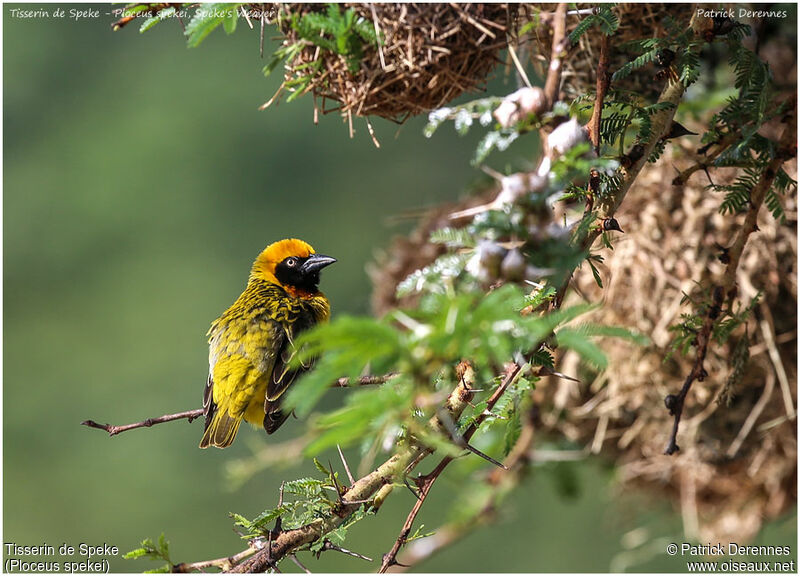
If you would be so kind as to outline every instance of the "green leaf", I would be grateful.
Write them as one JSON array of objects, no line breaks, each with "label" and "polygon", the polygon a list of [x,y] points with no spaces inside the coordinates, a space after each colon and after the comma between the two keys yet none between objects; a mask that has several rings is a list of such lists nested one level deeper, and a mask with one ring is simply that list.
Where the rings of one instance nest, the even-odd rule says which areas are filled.
[{"label": "green leaf", "polygon": [[598,270],[594,264],[591,259],[587,259],[595,281],[599,288],[603,288],[602,278]]},{"label": "green leaf", "polygon": [[560,346],[574,350],[586,361],[601,369],[607,367],[607,358],[601,349],[590,340],[581,330],[566,327],[561,329],[557,332],[557,339]]},{"label": "green leaf", "polygon": [[303,334],[296,343],[300,351],[294,360],[294,365],[306,364],[314,357],[324,353],[317,362],[314,370],[303,375],[287,392],[285,403],[286,409],[294,409],[299,417],[306,417],[335,380],[341,377],[357,378],[370,363],[375,371],[389,371],[389,359],[405,354],[398,329],[370,318],[358,318],[350,316],[340,316],[333,322],[319,326]]},{"label": "green leaf", "polygon": [[185,34],[187,37],[187,43],[189,47],[196,47],[215,29],[228,20],[236,18],[236,12],[241,4],[219,3],[213,3],[209,4],[200,4],[196,10],[195,14],[186,26]]},{"label": "green leaf", "polygon": [[410,414],[413,406],[413,388],[399,376],[385,385],[371,389],[355,389],[347,398],[345,407],[325,415],[317,420],[317,425],[321,431],[320,435],[306,448],[305,453],[310,455],[319,453],[338,444],[345,447],[355,443],[368,434],[385,423],[400,422]]},{"label": "green leaf", "polygon": [[595,15],[591,15],[586,18],[582,20],[568,36],[568,37],[572,45],[576,44],[580,37],[590,28],[595,24],[596,20]]},{"label": "green leaf", "polygon": [[468,230],[464,228],[455,228],[445,227],[434,230],[430,235],[430,242],[437,244],[444,244],[449,247],[453,248],[468,247],[474,247],[476,243],[474,235]]},{"label": "green leaf", "polygon": [[633,60],[624,65],[613,74],[612,78],[612,82],[622,79],[630,75],[633,70],[641,67],[651,62],[655,61],[659,48],[657,43],[653,48],[640,55]]},{"label": "green leaf", "polygon": [[144,547],[139,548],[135,549],[123,554],[123,559],[135,559],[144,556],[148,555],[148,549]]},{"label": "green leaf", "polygon": [[228,35],[232,34],[236,29],[238,18],[238,10],[232,10],[229,16],[223,20],[223,27],[225,31]]},{"label": "green leaf", "polygon": [[149,18],[144,21],[140,28],[139,32],[143,33],[150,29],[158,23],[163,21],[169,17],[175,16],[176,11],[174,7],[169,7],[165,9],[160,11],[156,15]]},{"label": "green leaf", "polygon": [[504,438],[504,455],[508,455],[516,443],[521,433],[520,410],[516,409],[511,413],[511,417],[506,427]]},{"label": "green leaf", "polygon": [[139,548],[133,550],[123,555],[123,559],[134,559],[146,556],[152,559],[166,561],[166,565],[150,572],[158,573],[171,571],[172,563],[169,556],[169,544],[163,532],[158,539],[158,546],[152,540],[148,538],[142,541]]}]

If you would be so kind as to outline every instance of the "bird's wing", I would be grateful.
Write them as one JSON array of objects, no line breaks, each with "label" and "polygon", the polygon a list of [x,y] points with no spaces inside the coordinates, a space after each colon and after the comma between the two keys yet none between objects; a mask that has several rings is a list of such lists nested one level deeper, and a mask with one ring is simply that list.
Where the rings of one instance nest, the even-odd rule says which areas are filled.
[{"label": "bird's wing", "polygon": [[[310,369],[313,362],[309,361],[297,367],[292,367],[293,359],[298,351],[293,338],[290,334],[285,331],[282,336],[279,350],[276,356],[275,363],[272,371],[272,375],[267,385],[266,402],[275,402],[294,381],[297,375]],[[300,330],[294,330],[296,335]]]},{"label": "bird's wing", "polygon": [[210,421],[216,409],[216,405],[213,400],[213,391],[214,381],[211,373],[209,373],[206,385],[205,386],[203,396],[203,403],[204,415],[206,419],[206,422]]}]

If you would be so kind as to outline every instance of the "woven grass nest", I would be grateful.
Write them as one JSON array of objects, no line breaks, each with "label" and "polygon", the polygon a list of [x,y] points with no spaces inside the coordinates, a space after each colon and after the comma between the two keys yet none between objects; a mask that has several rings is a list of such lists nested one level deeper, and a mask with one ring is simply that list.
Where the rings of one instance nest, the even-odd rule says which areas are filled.
[{"label": "woven grass nest", "polygon": [[[787,224],[778,223],[766,210],[759,217],[760,232],[751,238],[740,262],[737,280],[743,302],[762,291],[757,327],[749,330],[750,359],[728,402],[717,399],[733,369],[728,362],[741,336],[738,331],[725,347],[712,346],[705,362],[709,377],[693,386],[686,403],[678,440],[681,450],[678,456],[663,456],[673,421],[664,405],[664,396],[678,391],[691,368],[693,357],[675,356],[664,362],[672,336],[668,327],[679,322],[681,313],[690,312],[690,304],[680,304],[684,293],[696,295],[697,282],[708,286],[709,274],[721,272],[713,239],[730,237],[733,219],[719,215],[719,198],[706,192],[702,175],[695,175],[685,187],[671,187],[673,156],[668,149],[658,166],[642,172],[617,218],[626,232],[617,239],[614,251],[604,251],[602,291],[587,268],[578,271],[565,306],[602,300],[606,303],[587,321],[627,327],[649,336],[653,344],[642,347],[611,340],[602,343],[610,365],[599,377],[586,370],[574,353],[557,351],[559,372],[578,377],[580,382],[550,377],[538,382],[535,400],[540,409],[539,429],[544,436],[566,439],[616,464],[620,490],[636,487],[671,502],[682,514],[686,536],[705,542],[745,542],[756,536],[764,521],[777,518],[796,504],[797,444],[794,410],[797,403],[797,273],[797,207],[793,199],[786,199]],[[484,194],[434,211],[410,236],[397,238],[381,261],[387,265],[370,270],[374,285],[373,307],[379,312],[414,303],[411,299],[397,300],[393,290],[411,271],[428,264],[444,252],[444,247],[426,242],[431,230],[454,224],[446,215],[496,196],[497,190],[487,189]],[[785,166],[791,175],[796,174],[796,163]],[[775,366],[778,357],[785,373]]]},{"label": "woven grass nest", "polygon": [[498,55],[507,44],[507,40],[516,12],[514,4],[341,4],[341,10],[354,9],[359,19],[371,23],[381,39],[378,45],[364,43],[362,56],[356,68],[342,55],[302,40],[290,24],[292,16],[324,12],[325,5],[303,4],[280,4],[277,23],[284,36],[284,46],[304,42],[305,46],[295,57],[286,63],[285,80],[289,82],[307,76],[311,65],[318,69],[303,90],[311,92],[321,103],[322,113],[337,111],[348,117],[373,115],[400,122],[412,115],[423,113],[442,106],[465,92],[474,90],[484,83],[488,74],[499,61]]}]

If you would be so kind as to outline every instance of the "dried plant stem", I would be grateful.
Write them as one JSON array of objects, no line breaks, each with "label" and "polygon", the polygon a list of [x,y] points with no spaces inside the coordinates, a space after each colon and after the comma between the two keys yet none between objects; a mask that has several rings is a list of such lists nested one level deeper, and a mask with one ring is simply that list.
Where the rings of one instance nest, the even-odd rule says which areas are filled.
[{"label": "dried plant stem", "polygon": [[760,398],[753,407],[746,419],[739,432],[727,451],[725,455],[732,459],[738,452],[761,414],[768,403],[771,396],[774,390],[775,376],[773,372],[767,372],[766,377],[766,383]]}]

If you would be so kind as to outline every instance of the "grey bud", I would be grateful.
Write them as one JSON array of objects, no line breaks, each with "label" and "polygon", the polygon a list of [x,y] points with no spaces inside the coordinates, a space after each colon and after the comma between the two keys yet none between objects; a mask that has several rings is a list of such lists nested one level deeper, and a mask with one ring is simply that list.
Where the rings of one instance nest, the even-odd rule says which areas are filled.
[{"label": "grey bud", "polygon": [[548,149],[550,150],[550,155],[555,158],[563,155],[568,151],[583,142],[588,142],[588,135],[581,125],[574,118],[557,126],[549,136],[547,140]]},{"label": "grey bud", "polygon": [[499,278],[501,269],[501,265],[506,255],[506,249],[491,241],[487,240],[481,240],[478,246],[480,268],[486,271],[491,279]]},{"label": "grey bud", "polygon": [[508,128],[532,114],[540,114],[545,106],[545,99],[543,90],[538,87],[525,87],[505,97],[493,114],[498,123],[504,128]]},{"label": "grey bud", "polygon": [[508,253],[502,261],[501,270],[503,278],[509,281],[520,281],[524,279],[526,264],[525,257],[519,249],[516,248],[509,251]]}]

